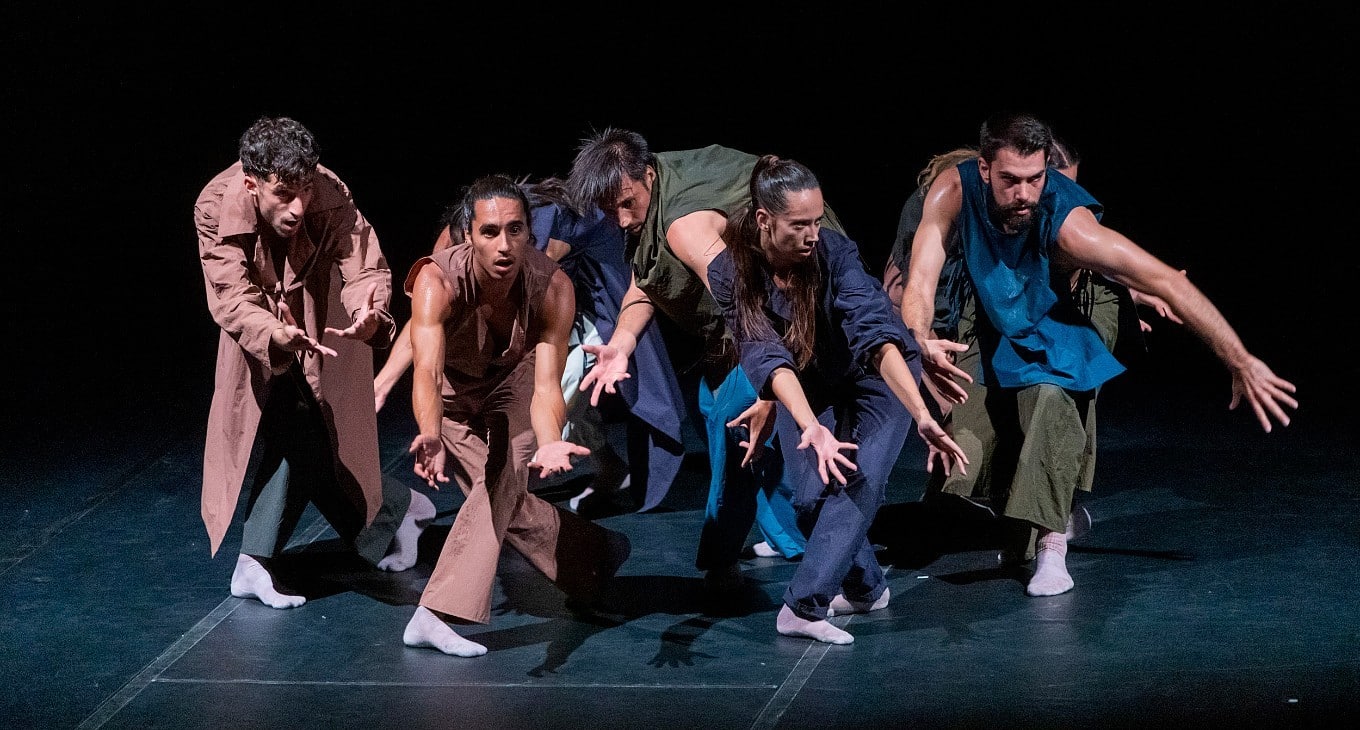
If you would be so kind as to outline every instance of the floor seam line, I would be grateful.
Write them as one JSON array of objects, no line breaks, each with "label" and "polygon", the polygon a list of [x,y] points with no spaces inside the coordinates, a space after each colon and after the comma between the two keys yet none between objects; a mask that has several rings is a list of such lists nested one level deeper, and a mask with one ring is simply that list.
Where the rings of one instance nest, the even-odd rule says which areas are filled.
[{"label": "floor seam line", "polygon": [[185,654],[233,611],[244,603],[244,599],[229,597],[223,601],[175,642],[96,708],[78,727],[83,728],[99,728],[134,699],[162,673]]},{"label": "floor seam line", "polygon": [[[160,675],[191,649],[247,599],[228,597],[135,675],[116,692],[102,702],[81,723],[77,728],[99,728],[133,700],[148,686],[157,681]],[[329,525],[323,517],[319,517],[303,533],[307,536],[301,544],[312,543]]]},{"label": "floor seam line", "polygon": [[[785,713],[827,653],[832,645],[821,641],[811,640],[812,644],[804,653],[749,727],[753,729],[776,727]],[[845,628],[854,618],[855,614],[851,614],[840,627]],[[890,567],[883,571],[885,582],[892,568]]]},{"label": "floor seam line", "polygon": [[695,683],[681,684],[597,683],[534,683],[512,682],[449,682],[445,683],[389,682],[373,680],[340,681],[302,680],[214,679],[180,678],[156,677],[152,682],[164,684],[306,686],[371,687],[448,688],[468,687],[540,689],[578,689],[587,688],[610,689],[654,689],[661,690],[684,689],[776,689],[778,685],[766,683],[762,684]]}]

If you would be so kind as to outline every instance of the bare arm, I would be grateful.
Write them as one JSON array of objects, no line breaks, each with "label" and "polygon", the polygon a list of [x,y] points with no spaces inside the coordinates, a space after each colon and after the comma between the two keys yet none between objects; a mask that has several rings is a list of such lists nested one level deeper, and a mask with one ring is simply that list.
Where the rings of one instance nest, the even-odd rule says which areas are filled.
[{"label": "bare arm", "polygon": [[1233,376],[1233,396],[1229,408],[1236,408],[1243,397],[1247,399],[1265,431],[1271,431],[1271,417],[1287,426],[1291,420],[1282,407],[1297,408],[1297,402],[1291,395],[1296,389],[1293,384],[1278,377],[1261,361],[1248,352],[1235,331],[1208,298],[1183,274],[1150,254],[1121,234],[1102,225],[1088,209],[1078,208],[1068,215],[1059,232],[1058,246],[1080,265],[1102,274],[1129,288],[1160,298],[1213,352]]},{"label": "bare arm", "polygon": [[953,363],[951,353],[965,351],[967,346],[934,338],[931,327],[934,317],[934,303],[939,277],[946,259],[946,243],[948,235],[962,208],[962,184],[957,169],[950,169],[940,174],[925,198],[922,221],[913,239],[910,262],[901,301],[901,313],[904,322],[916,338],[922,349],[923,369],[934,390],[951,403],[963,403],[968,395],[955,377],[971,383],[972,377]]},{"label": "bare arm", "polygon": [[385,403],[386,398],[402,375],[413,363],[413,354],[410,336],[411,322],[407,321],[395,338],[385,363],[374,379],[375,405],[375,412],[380,411]]},{"label": "bare arm", "polygon": [[616,383],[631,377],[628,368],[629,359],[636,348],[642,332],[651,321],[653,306],[647,297],[637,285],[635,276],[623,298],[615,329],[608,343],[604,345],[583,345],[581,349],[597,358],[594,366],[581,380],[579,391],[592,390],[590,401],[592,406],[598,406],[601,392],[617,393]]},{"label": "bare arm", "polygon": [[530,416],[538,447],[528,466],[540,468],[544,477],[560,472],[572,470],[571,455],[589,455],[589,448],[562,441],[562,431],[566,421],[566,405],[560,388],[568,351],[570,334],[575,312],[574,292],[569,278],[559,270],[553,274],[540,311],[543,317],[542,338],[535,346],[534,390],[530,405]]},{"label": "bare arm", "polygon": [[967,474],[965,467],[969,462],[964,452],[933,418],[922,397],[917,383],[900,351],[893,343],[885,343],[874,353],[874,365],[888,386],[903,404],[916,422],[918,433],[928,447],[926,471],[931,472],[938,455],[947,475],[951,473],[953,465],[957,464],[962,473]]},{"label": "bare arm", "polygon": [[413,363],[412,406],[419,433],[412,442],[410,452],[416,455],[415,473],[433,487],[449,479],[444,473],[445,451],[441,440],[443,370],[446,346],[444,324],[451,315],[452,290],[437,266],[426,264],[419,272],[412,291],[412,316],[409,326]]},{"label": "bare arm", "polygon": [[571,252],[571,245],[564,241],[554,238],[549,238],[548,242],[544,250],[545,254],[554,261],[559,261]]},{"label": "bare arm", "polygon": [[841,469],[857,470],[856,464],[839,452],[843,450],[857,450],[858,446],[854,443],[838,441],[833,433],[818,421],[793,370],[781,367],[776,369],[770,380],[770,388],[793,417],[803,436],[797,448],[801,450],[812,446],[818,458],[818,471],[823,484],[829,484],[831,475],[843,486],[847,481]]},{"label": "bare arm", "polygon": [[702,210],[685,215],[674,221],[667,231],[667,240],[669,247],[676,257],[701,279],[706,289],[711,289],[708,278],[708,268],[713,259],[726,248],[721,237],[726,228],[726,218],[722,213],[711,210]]},{"label": "bare arm", "polygon": [[[411,324],[409,320],[394,338],[393,344],[384,365],[374,379],[375,401],[375,412],[381,410],[388,395],[407,368],[411,367],[413,359],[410,337]],[[431,256],[453,245],[450,229],[446,225],[438,235],[431,251]]]}]

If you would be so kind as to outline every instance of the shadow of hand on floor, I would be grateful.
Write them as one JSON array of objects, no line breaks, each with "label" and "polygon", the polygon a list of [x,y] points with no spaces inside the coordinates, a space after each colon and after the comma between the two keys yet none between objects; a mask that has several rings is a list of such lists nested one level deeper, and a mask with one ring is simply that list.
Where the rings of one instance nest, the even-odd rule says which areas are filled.
[{"label": "shadow of hand on floor", "polygon": [[572,611],[559,589],[510,550],[503,555],[498,579],[504,598],[493,607],[493,615],[528,615],[548,619],[544,622],[476,633],[475,640],[493,651],[512,649],[535,644],[546,644],[544,660],[527,674],[538,677],[557,671],[585,641],[609,629],[625,629],[622,633],[612,634],[608,640],[633,644],[642,639],[626,626],[634,620],[653,615],[675,615],[687,618],[662,632],[660,648],[648,663],[655,668],[690,666],[697,660],[714,658],[691,648],[700,636],[723,619],[773,610],[775,603],[768,594],[765,581],[750,579],[740,588],[718,598],[707,596],[701,578],[673,576],[616,576],[591,611]]}]

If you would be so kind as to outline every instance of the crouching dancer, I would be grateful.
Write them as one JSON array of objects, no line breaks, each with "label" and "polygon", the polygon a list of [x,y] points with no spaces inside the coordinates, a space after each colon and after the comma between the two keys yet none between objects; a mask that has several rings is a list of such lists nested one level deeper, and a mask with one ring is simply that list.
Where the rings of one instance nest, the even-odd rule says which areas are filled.
[{"label": "crouching dancer", "polygon": [[528,492],[529,468],[539,468],[544,477],[572,469],[571,456],[589,456],[587,448],[561,440],[567,412],[560,386],[575,312],[574,287],[565,273],[532,243],[530,207],[522,188],[509,177],[493,174],[476,180],[463,196],[464,242],[415,262],[404,287],[412,299],[411,338],[414,359],[412,401],[419,434],[411,444],[416,474],[433,487],[454,479],[466,495],[417,609],[404,631],[404,643],[465,657],[484,655],[486,648],[457,634],[453,623],[488,623],[493,585],[502,544],[506,541],[581,607],[593,602],[630,553],[628,538],[557,507]]},{"label": "crouching dancer", "polygon": [[360,556],[384,570],[401,571],[415,564],[418,534],[436,513],[429,498],[382,476],[371,387],[373,347],[386,348],[392,340],[393,320],[388,311],[392,277],[372,227],[357,209],[347,186],[319,162],[319,149],[309,129],[287,116],[259,119],[241,136],[238,161],[214,177],[199,194],[194,215],[209,312],[221,329],[204,457],[202,514],[215,555],[233,518],[253,453],[258,458],[245,512],[241,549],[231,581],[231,594],[281,609],[300,606],[307,600],[276,581],[273,559],[285,548],[309,502]]},{"label": "crouching dancer", "polygon": [[854,636],[827,621],[832,616],[880,610],[888,605],[891,593],[867,535],[914,419],[928,450],[927,470],[932,470],[938,457],[946,470],[968,463],[963,452],[931,416],[920,393],[919,351],[914,339],[894,313],[885,290],[864,269],[856,243],[837,231],[821,228],[825,209],[820,183],[805,165],[767,155],[757,162],[750,176],[750,203],[730,221],[722,236],[727,247],[711,261],[708,271],[711,290],[737,340],[741,364],[762,396],[778,398],[774,434],[784,458],[786,478],[792,486],[800,526],[808,537],[806,551],[786,591],[775,625],[779,633],[835,644],[852,644]]}]

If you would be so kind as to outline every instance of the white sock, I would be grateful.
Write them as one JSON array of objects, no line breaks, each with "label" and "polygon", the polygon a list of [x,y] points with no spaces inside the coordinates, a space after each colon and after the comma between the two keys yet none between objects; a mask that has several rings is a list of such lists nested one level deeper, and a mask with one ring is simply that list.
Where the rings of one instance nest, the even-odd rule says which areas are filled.
[{"label": "white sock", "polygon": [[854,636],[836,627],[825,620],[811,621],[801,618],[796,614],[785,604],[778,615],[777,620],[777,630],[782,635],[808,638],[827,643],[842,645],[854,643]]},{"label": "white sock", "polygon": [[420,605],[417,609],[404,630],[403,641],[406,646],[418,648],[434,648],[446,654],[462,657],[475,657],[485,655],[487,651],[486,647],[461,637],[445,622],[428,609]]},{"label": "white sock", "polygon": [[752,546],[752,550],[756,556],[764,558],[781,557],[781,553],[770,545],[767,541],[762,541]]},{"label": "white sock", "polygon": [[418,540],[420,535],[437,514],[437,510],[430,499],[423,494],[412,489],[410,502],[406,513],[394,536],[391,547],[386,555],[377,565],[379,569],[391,572],[399,572],[409,569],[416,563],[418,555]]},{"label": "white sock", "polygon": [[298,595],[290,595],[281,593],[274,588],[272,577],[264,566],[254,557],[240,553],[231,580],[231,595],[240,598],[256,598],[266,605],[278,609],[294,608],[303,605],[306,601],[305,597]]},{"label": "white sock", "polygon": [[1059,595],[1074,588],[1074,582],[1067,570],[1065,563],[1065,556],[1067,552],[1067,539],[1064,532],[1046,532],[1039,537],[1036,555],[1036,565],[1035,572],[1026,589],[1028,595],[1036,597]]},{"label": "white sock", "polygon": [[828,609],[828,618],[837,616],[875,611],[880,610],[888,606],[890,599],[890,589],[885,587],[883,594],[875,601],[871,602],[851,601],[841,594],[832,599]]},{"label": "white sock", "polygon": [[583,489],[583,491],[574,497],[570,498],[568,502],[568,507],[570,511],[575,512],[579,510],[580,503],[595,492],[593,486],[588,486]]}]

